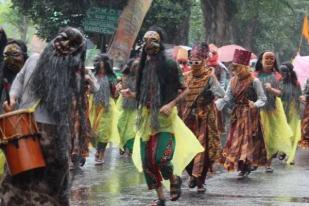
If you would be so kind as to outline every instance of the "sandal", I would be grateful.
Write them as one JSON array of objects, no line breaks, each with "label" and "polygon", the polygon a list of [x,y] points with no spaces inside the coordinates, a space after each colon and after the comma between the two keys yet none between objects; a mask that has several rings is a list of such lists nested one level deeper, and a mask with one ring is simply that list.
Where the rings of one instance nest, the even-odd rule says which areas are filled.
[{"label": "sandal", "polygon": [[281,161],[282,161],[286,158],[286,154],[284,153],[282,153],[278,155],[278,159]]},{"label": "sandal", "polygon": [[148,206],[165,206],[165,200],[157,199],[159,200],[156,200],[151,204]]},{"label": "sandal", "polygon": [[98,150],[95,154],[95,160],[96,162],[99,158],[99,154]]},{"label": "sandal", "polygon": [[189,184],[188,183],[189,188],[195,188],[197,186],[197,182],[195,177],[190,177]]},{"label": "sandal", "polygon": [[205,193],[206,192],[206,188],[202,185],[203,186],[198,186],[197,191],[199,193]]},{"label": "sandal", "polygon": [[273,168],[271,167],[266,167],[265,172],[268,173],[273,173]]},{"label": "sandal", "polygon": [[245,173],[245,171],[240,171],[238,174],[238,176],[242,177],[245,176],[246,171]]},{"label": "sandal", "polygon": [[120,155],[124,155],[125,154],[125,150],[119,149],[119,153]]},{"label": "sandal", "polygon": [[85,165],[86,159],[85,157],[80,157],[79,164],[81,167]]},{"label": "sandal", "polygon": [[170,199],[171,201],[175,201],[178,200],[181,195],[181,187],[182,181],[180,177],[178,175],[176,178],[176,183],[172,183],[170,186],[170,194],[171,198]]}]

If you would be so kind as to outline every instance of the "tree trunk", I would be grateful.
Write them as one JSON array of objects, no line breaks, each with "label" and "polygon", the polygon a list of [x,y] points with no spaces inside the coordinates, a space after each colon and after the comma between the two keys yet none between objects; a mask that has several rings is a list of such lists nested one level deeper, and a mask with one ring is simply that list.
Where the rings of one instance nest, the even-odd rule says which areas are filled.
[{"label": "tree trunk", "polygon": [[118,27],[115,35],[108,50],[108,54],[111,55],[114,60],[114,66],[121,68],[127,61],[129,59],[130,53],[135,41],[142,24],[145,16],[149,9],[151,5],[153,0],[129,0],[127,5],[122,12],[118,23]]},{"label": "tree trunk", "polygon": [[214,43],[215,45],[220,46],[227,44],[233,43],[234,38],[233,37],[233,29],[231,24],[231,20],[233,15],[231,10],[232,10],[234,4],[229,0],[201,0],[201,5],[204,17],[205,37],[206,42],[210,43]]},{"label": "tree trunk", "polygon": [[22,24],[20,25],[18,25],[18,29],[20,34],[20,39],[25,42],[27,42],[27,35],[29,24],[29,19],[25,16],[20,17],[22,18],[21,20]]},{"label": "tree trunk", "polygon": [[177,25],[176,29],[172,31],[168,34],[168,41],[170,44],[181,45],[186,45],[188,44],[189,30],[190,26],[190,22],[191,8],[186,8],[186,15],[182,20],[182,24]]},{"label": "tree trunk", "polygon": [[257,26],[258,17],[256,16],[247,22],[245,27],[244,25],[243,32],[236,32],[240,29],[234,30],[234,34],[237,45],[238,44],[251,51],[253,51],[253,40],[255,32],[256,32]]}]

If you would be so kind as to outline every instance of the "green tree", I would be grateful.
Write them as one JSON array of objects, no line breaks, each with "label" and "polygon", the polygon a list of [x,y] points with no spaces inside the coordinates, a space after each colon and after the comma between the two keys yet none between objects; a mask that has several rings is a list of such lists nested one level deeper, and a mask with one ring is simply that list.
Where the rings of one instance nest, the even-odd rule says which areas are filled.
[{"label": "green tree", "polygon": [[[108,7],[122,10],[125,5],[127,4],[127,0],[65,0],[67,1],[59,0],[26,0],[28,1],[20,0],[12,0],[14,7],[22,11],[24,15],[31,18],[35,25],[37,30],[37,34],[41,37],[45,39],[50,40],[56,35],[60,28],[70,26],[82,28],[82,23],[86,13],[87,9],[93,6],[104,7]],[[93,34],[88,34],[100,39],[101,37],[97,35]]]},{"label": "green tree", "polygon": [[308,1],[302,0],[253,0],[249,1],[241,0],[201,0],[202,9],[204,18],[205,36],[206,40],[220,46],[233,43],[238,44],[258,54],[267,49],[275,51],[279,55],[280,59],[285,60],[291,59],[296,53],[297,47],[301,31],[301,19],[304,13],[304,8],[308,8]]},{"label": "green tree", "polygon": [[9,37],[24,40],[22,41],[26,42],[30,39],[29,38],[33,33],[33,27],[31,23],[30,19],[23,15],[16,9],[12,8],[12,4],[11,1],[6,1],[0,5],[0,25],[3,25]]},{"label": "green tree", "polygon": [[189,45],[191,45],[196,42],[200,42],[205,41],[205,29],[203,25],[204,24],[203,15],[201,8],[201,5],[199,0],[194,0],[193,3],[191,10],[190,22],[189,37]]},{"label": "green tree", "polygon": [[189,34],[191,7],[194,0],[154,0],[150,9],[145,19],[139,36],[141,38],[148,28],[153,25],[160,26],[165,32],[167,37],[166,42],[170,44],[188,44],[188,38]]}]

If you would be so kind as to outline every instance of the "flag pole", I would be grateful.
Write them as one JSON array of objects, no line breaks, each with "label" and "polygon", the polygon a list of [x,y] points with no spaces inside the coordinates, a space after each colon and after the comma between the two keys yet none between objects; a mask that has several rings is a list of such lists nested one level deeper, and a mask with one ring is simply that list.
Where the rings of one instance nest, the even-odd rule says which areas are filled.
[{"label": "flag pole", "polygon": [[306,14],[304,17],[303,24],[301,32],[299,45],[298,48],[297,54],[300,54],[302,43],[304,32],[306,20],[306,17],[307,19]]},{"label": "flag pole", "polygon": [[303,34],[301,32],[300,42],[298,47],[297,54],[300,54],[302,42],[303,38]]}]

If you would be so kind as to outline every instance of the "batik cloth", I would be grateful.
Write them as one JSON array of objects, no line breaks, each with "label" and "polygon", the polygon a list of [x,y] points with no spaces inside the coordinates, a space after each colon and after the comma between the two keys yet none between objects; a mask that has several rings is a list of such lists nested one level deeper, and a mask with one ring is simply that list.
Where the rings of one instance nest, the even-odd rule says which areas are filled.
[{"label": "batik cloth", "polygon": [[221,159],[221,153],[222,151],[218,126],[218,117],[217,110],[214,104],[215,95],[219,97],[224,97],[224,90],[220,88],[219,82],[215,78],[215,77],[209,74],[200,72],[198,74],[194,69],[187,79],[187,84],[189,89],[189,93],[185,99],[185,108],[183,116],[185,123],[195,135],[200,143],[205,149],[205,151],[196,155],[195,157],[186,168],[186,169],[190,176],[195,176],[202,185],[205,181],[207,172],[214,162]]},{"label": "batik cloth", "polygon": [[236,76],[231,80],[230,87],[230,92],[233,96],[234,106],[231,117],[230,124],[230,129],[227,141],[223,151],[224,161],[224,167],[229,171],[237,169],[238,170],[244,170],[244,165],[255,166],[260,166],[266,164],[266,155],[265,146],[261,129],[259,110],[258,108],[249,108],[249,100],[255,102],[256,105],[260,104],[258,99],[266,96],[258,93],[252,78],[247,78],[240,81]]},{"label": "batik cloth", "polygon": [[309,102],[307,102],[305,106],[305,108],[301,124],[301,131],[302,139],[301,137],[300,147],[303,148],[309,148]]}]

